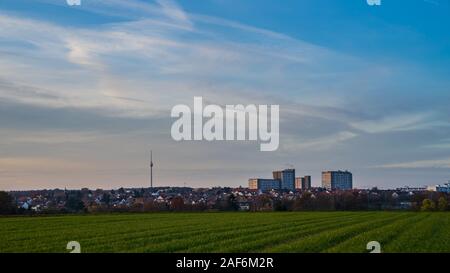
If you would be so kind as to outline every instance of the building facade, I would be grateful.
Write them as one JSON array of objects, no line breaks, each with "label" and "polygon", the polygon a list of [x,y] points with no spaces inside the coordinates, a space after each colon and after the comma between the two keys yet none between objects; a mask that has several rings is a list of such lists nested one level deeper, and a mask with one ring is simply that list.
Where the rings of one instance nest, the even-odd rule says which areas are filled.
[{"label": "building facade", "polygon": [[311,183],[311,176],[304,176],[303,178],[302,189],[304,190],[308,190],[312,188]]},{"label": "building facade", "polygon": [[282,178],[282,171],[273,171],[273,179],[276,179],[281,180]]},{"label": "building facade", "polygon": [[267,192],[273,190],[280,190],[281,186],[281,181],[277,179],[249,179],[249,189],[255,190],[259,190],[263,192]]},{"label": "building facade", "polygon": [[351,190],[353,187],[353,180],[352,173],[348,171],[325,171],[327,172],[322,172],[322,187],[327,189],[328,190]]},{"label": "building facade", "polygon": [[429,186],[427,189],[429,191],[445,193],[450,193],[450,180],[449,183],[446,183],[442,185]]},{"label": "building facade", "polygon": [[259,178],[249,179],[249,189],[265,191],[276,190],[287,190],[294,191],[296,187],[295,186],[295,169],[288,169],[280,171],[273,171],[273,179],[263,179]]},{"label": "building facade", "polygon": [[306,176],[302,177],[297,177],[295,180],[295,187],[296,189],[307,190],[311,189],[311,176]]},{"label": "building facade", "polygon": [[283,190],[287,190],[294,191],[295,189],[295,169],[286,169],[282,171],[281,172],[281,189]]},{"label": "building facade", "polygon": [[299,190],[301,190],[302,189],[303,181],[304,178],[302,177],[297,177],[295,180],[295,188]]}]

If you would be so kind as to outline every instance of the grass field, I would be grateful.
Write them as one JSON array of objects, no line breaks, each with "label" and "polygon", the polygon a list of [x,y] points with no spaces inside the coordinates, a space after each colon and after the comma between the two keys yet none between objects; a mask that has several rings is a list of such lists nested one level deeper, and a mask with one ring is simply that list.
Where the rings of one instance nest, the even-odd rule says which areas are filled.
[{"label": "grass field", "polygon": [[81,252],[314,252],[367,252],[366,245],[369,241],[379,241],[383,252],[450,252],[450,213],[373,212],[303,212],[301,213],[171,213],[96,215],[74,216],[24,217],[12,217],[0,218],[0,252],[68,252],[65,245],[70,241],[78,241],[81,245]]}]

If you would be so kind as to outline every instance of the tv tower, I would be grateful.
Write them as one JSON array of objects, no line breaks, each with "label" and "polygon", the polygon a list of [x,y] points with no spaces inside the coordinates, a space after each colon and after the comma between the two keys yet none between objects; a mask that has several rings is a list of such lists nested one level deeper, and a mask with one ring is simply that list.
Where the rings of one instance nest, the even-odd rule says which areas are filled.
[{"label": "tv tower", "polygon": [[152,152],[151,150],[151,154],[150,169],[150,176],[151,188],[153,188],[153,172],[152,172],[154,164],[153,165],[152,156]]}]

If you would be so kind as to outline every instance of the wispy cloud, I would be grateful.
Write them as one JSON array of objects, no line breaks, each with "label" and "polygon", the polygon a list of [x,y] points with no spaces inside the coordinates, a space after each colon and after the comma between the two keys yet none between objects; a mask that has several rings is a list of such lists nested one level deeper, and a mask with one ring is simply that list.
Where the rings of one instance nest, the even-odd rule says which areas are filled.
[{"label": "wispy cloud", "polygon": [[158,4],[162,7],[162,12],[170,18],[175,20],[176,21],[188,26],[188,27],[192,28],[192,23],[188,16],[183,10],[175,1],[169,0],[157,0]]},{"label": "wispy cloud", "polygon": [[399,169],[409,169],[428,168],[449,169],[450,169],[450,158],[445,158],[447,159],[442,159],[424,160],[414,161],[399,163],[395,163],[379,165],[374,167],[375,168]]},{"label": "wispy cloud", "polygon": [[[130,22],[109,24],[99,28],[89,29],[59,26],[52,23],[19,18],[0,14],[0,22],[7,27],[0,29],[0,36],[10,40],[17,41],[33,45],[34,49],[20,48],[16,55],[4,56],[2,67],[7,67],[3,76],[16,84],[38,87],[45,85],[48,93],[59,100],[50,99],[35,101],[27,100],[27,103],[47,103],[51,106],[97,107],[115,111],[120,115],[148,116],[163,112],[170,108],[175,97],[184,100],[200,92],[214,99],[220,95],[222,100],[226,100],[225,94],[229,93],[231,98],[238,90],[240,95],[250,101],[257,95],[272,92],[260,84],[253,86],[257,77],[266,76],[281,82],[285,76],[278,72],[286,66],[299,65],[304,72],[313,63],[305,60],[326,54],[338,58],[338,54],[329,52],[325,49],[266,31],[240,25],[226,24],[231,28],[236,27],[247,32],[247,36],[258,35],[258,43],[252,43],[229,40],[225,37],[209,40],[211,30],[198,29],[194,32],[165,25],[155,25],[154,20],[140,19]],[[272,39],[280,39],[277,48],[284,54],[275,54],[273,50],[264,50],[260,43],[272,43]],[[25,67],[18,63],[19,55],[35,58],[39,55],[41,59],[31,59]],[[154,105],[159,105],[160,109],[152,109],[137,103],[137,100],[150,101]],[[234,78],[243,84],[227,87],[227,78]],[[192,41],[177,37],[185,32],[192,36]],[[3,90],[4,95],[13,100],[14,93]],[[174,5],[165,3],[164,9],[175,9]],[[135,101],[126,101],[115,98],[132,97]],[[16,100],[23,101],[22,97],[16,96]],[[206,87],[203,82],[212,82]],[[48,66],[49,61],[56,66]],[[171,81],[165,80],[170,75]],[[123,60],[116,64],[117,59]],[[210,79],[204,81],[198,78]],[[31,75],[30,69],[35,70]]]},{"label": "wispy cloud", "polygon": [[[436,142],[436,143],[424,145],[425,148],[438,149],[450,149],[450,139],[445,139],[441,140]],[[445,125],[448,126],[446,127],[450,126],[450,124]]]},{"label": "wispy cloud", "polygon": [[[83,132],[60,130],[53,130],[37,131],[31,132],[27,130],[12,130],[4,129],[0,132],[0,136],[2,139],[1,143],[4,145],[21,144],[65,144],[79,143],[94,142],[104,138],[106,136],[100,133],[96,132]],[[110,137],[112,135],[106,135]]]},{"label": "wispy cloud", "polygon": [[370,133],[379,133],[393,131],[403,131],[420,129],[425,127],[434,121],[432,112],[424,112],[420,113],[407,113],[398,115],[382,117],[381,119],[375,120],[366,120],[355,122],[351,122],[350,125],[355,128],[362,131]]},{"label": "wispy cloud", "polygon": [[309,150],[315,151],[322,150],[322,151],[330,149],[332,147],[334,147],[340,143],[350,140],[358,136],[357,134],[352,132],[347,131],[343,131],[332,135],[316,138],[310,139],[302,139],[301,137],[291,138],[284,138],[281,147],[285,151],[293,152],[297,153]]},{"label": "wispy cloud", "polygon": [[39,157],[2,157],[0,160],[0,165],[3,171],[11,173],[12,172],[24,172],[25,169],[29,173],[35,173],[37,174],[41,172],[68,171],[85,170],[89,168],[94,168],[88,163],[77,162],[71,161],[64,161],[59,158]]},{"label": "wispy cloud", "polygon": [[438,1],[436,0],[422,0],[425,2],[433,5],[438,6],[440,5]]}]

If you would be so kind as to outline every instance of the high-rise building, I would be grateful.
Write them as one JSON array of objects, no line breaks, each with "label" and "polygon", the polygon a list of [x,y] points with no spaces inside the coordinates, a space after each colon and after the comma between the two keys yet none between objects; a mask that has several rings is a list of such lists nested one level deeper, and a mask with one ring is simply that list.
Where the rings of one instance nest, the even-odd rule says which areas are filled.
[{"label": "high-rise building", "polygon": [[281,187],[281,181],[277,179],[249,179],[249,189],[258,190],[265,192],[273,190],[279,190]]},{"label": "high-rise building", "polygon": [[329,190],[349,190],[353,188],[353,184],[352,173],[348,171],[324,171],[326,172],[322,172],[322,187],[323,187]]},{"label": "high-rise building", "polygon": [[282,171],[273,171],[273,179],[276,179],[281,180],[282,178]]},{"label": "high-rise building", "polygon": [[249,189],[255,189],[263,191],[278,190],[286,190],[295,191],[295,169],[286,169],[281,171],[273,171],[273,179],[258,179],[260,178],[253,179],[249,179]]},{"label": "high-rise building", "polygon": [[302,177],[297,177],[295,180],[295,188],[300,190],[301,189],[302,189],[303,182],[304,178]]},{"label": "high-rise building", "polygon": [[290,190],[294,191],[295,189],[295,169],[286,169],[281,171],[281,189],[284,190]]},{"label": "high-rise building", "polygon": [[305,190],[311,189],[312,185],[311,187],[311,176],[304,176],[303,179],[302,189]]},{"label": "high-rise building", "polygon": [[311,189],[311,176],[306,176],[302,177],[297,177],[295,180],[295,188],[297,189],[306,190]]}]

